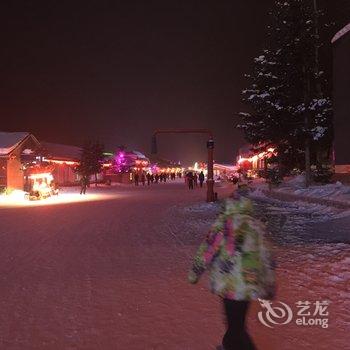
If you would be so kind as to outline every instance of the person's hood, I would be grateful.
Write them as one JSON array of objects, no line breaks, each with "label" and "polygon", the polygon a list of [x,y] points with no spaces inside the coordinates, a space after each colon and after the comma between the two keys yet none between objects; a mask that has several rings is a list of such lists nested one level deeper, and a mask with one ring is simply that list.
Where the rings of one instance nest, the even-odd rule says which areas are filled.
[{"label": "person's hood", "polygon": [[253,213],[253,206],[252,201],[246,198],[241,198],[238,200],[227,200],[226,203],[225,207],[224,214],[230,216],[236,214],[252,215]]}]

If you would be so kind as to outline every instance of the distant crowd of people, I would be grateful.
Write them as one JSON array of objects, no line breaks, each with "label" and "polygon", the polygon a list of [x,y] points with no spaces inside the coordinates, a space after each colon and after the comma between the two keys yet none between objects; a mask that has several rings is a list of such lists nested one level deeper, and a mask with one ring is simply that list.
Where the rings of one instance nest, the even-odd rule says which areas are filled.
[{"label": "distant crowd of people", "polygon": [[198,187],[198,183],[201,189],[205,180],[205,176],[202,170],[198,175],[196,172],[188,172],[186,175],[185,180],[186,178],[186,183],[189,189],[192,190],[196,187]]},{"label": "distant crowd of people", "polygon": [[[163,182],[172,181],[176,180],[176,178],[182,178],[182,173],[180,172],[178,173],[162,173],[158,174],[148,173],[135,173],[133,177],[134,185],[137,186],[141,185],[143,186],[161,183]],[[205,180],[205,176],[202,170],[200,173],[190,171],[185,174],[185,183],[191,191],[192,190],[197,187],[202,188]]]},{"label": "distant crowd of people", "polygon": [[[155,174],[148,172],[139,173],[135,172],[133,176],[133,182],[135,186],[145,186],[149,186],[153,184],[165,183],[168,181],[175,181],[178,177],[180,180],[183,176],[182,172],[174,173],[176,172],[168,173],[163,172],[161,173],[155,173]],[[184,175],[185,181],[186,186],[191,190],[192,190],[198,187],[202,188],[205,180],[205,176],[202,170],[200,173],[190,171]],[[82,195],[86,194],[86,191],[89,186],[89,176],[82,176],[80,181],[81,189],[80,194]]]},{"label": "distant crowd of people", "polygon": [[140,184],[144,186],[145,186],[147,182],[148,187],[152,184],[157,184],[162,182],[166,183],[168,180],[172,181],[176,180],[176,177],[180,178],[182,177],[182,173],[181,172],[177,173],[174,172],[170,173],[164,173],[165,172],[158,174],[157,172],[156,174],[150,173],[140,173],[142,174],[136,173],[134,175],[134,182],[135,186],[139,186]]}]

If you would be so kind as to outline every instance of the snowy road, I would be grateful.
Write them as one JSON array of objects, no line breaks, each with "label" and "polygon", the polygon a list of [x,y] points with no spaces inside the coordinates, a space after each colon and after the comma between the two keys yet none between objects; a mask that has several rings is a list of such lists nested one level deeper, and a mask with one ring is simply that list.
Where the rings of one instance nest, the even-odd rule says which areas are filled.
[{"label": "snowy road", "polygon": [[[112,187],[92,190],[99,200],[44,206],[0,209],[0,278],[1,285],[0,348],[8,350],[58,349],[179,350],[213,350],[219,343],[224,328],[219,300],[207,291],[205,280],[197,286],[189,286],[186,279],[191,257],[217,211],[217,205],[200,204],[205,195],[204,190],[187,191],[182,184],[162,184],[151,188]],[[330,299],[332,303],[330,310],[330,328],[326,329],[286,325],[270,330],[257,321],[258,304],[251,309],[249,323],[254,339],[260,350],[346,349],[350,340],[346,328],[350,305],[346,284],[349,279],[349,246],[339,240],[333,243],[322,241],[313,242],[290,239],[283,243],[282,235],[276,235],[276,246],[278,262],[279,292],[278,299],[288,303],[304,300]],[[283,226],[288,222],[279,215],[269,215],[269,220]],[[229,191],[223,188],[218,190],[221,197]]]}]

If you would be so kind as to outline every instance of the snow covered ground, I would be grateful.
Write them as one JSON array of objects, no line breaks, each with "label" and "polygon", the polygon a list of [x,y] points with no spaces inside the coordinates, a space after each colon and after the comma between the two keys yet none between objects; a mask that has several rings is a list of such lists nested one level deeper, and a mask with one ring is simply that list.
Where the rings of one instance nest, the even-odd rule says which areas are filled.
[{"label": "snow covered ground", "polygon": [[[198,350],[213,350],[219,343],[224,330],[222,308],[217,298],[208,292],[205,279],[197,287],[187,284],[187,273],[192,257],[219,209],[219,204],[204,204],[205,190],[188,191],[182,183],[170,183],[138,188],[125,186],[92,189],[85,200],[49,205],[13,207],[0,206],[0,286],[0,349],[45,349]],[[350,226],[350,219],[344,211],[330,212],[312,209],[303,216],[291,205],[257,198],[257,215],[267,221],[275,247],[278,265],[278,300],[291,304],[301,300],[331,300],[328,329],[290,324],[269,329],[258,322],[257,314],[262,308],[255,302],[249,313],[249,327],[259,350],[345,349],[349,343],[349,313],[350,303],[348,286],[350,247],[346,239]],[[220,199],[228,195],[233,188],[223,186],[217,189]]]},{"label": "snow covered ground", "polygon": [[285,183],[282,187],[284,191],[291,191],[295,194],[305,196],[320,198],[332,199],[349,203],[350,205],[350,186],[344,185],[340,182],[330,184],[322,185],[315,185],[311,186],[307,189],[303,188],[303,176],[298,176],[291,179]]},{"label": "snow covered ground", "polygon": [[[256,215],[267,224],[269,236],[273,243],[277,260],[278,292],[276,302],[281,301],[295,308],[295,303],[299,301],[307,301],[314,302],[326,300],[330,302],[329,310],[329,328],[325,329],[307,326],[298,326],[291,324],[276,327],[272,330],[261,325],[256,316],[260,306],[256,303],[251,311],[250,326],[259,349],[281,349],[285,350],[300,349],[320,349],[347,348],[350,338],[348,331],[350,324],[349,312],[350,308],[350,295],[349,291],[350,269],[350,211],[342,210],[319,205],[308,204],[303,202],[294,203],[278,201],[264,196],[255,196]],[[208,216],[214,213],[213,207],[210,210],[203,205],[191,209],[192,215],[199,212],[198,208],[203,208],[202,213],[195,220],[202,228],[209,223]],[[185,209],[185,214],[190,210]]]},{"label": "snow covered ground", "polygon": [[[336,201],[350,205],[350,185],[345,185],[340,182],[330,184],[322,185],[313,185],[306,189],[304,185],[305,182],[303,174],[286,180],[277,188],[273,191],[295,195],[303,197]],[[267,190],[268,188],[267,184],[263,181],[259,180],[255,180],[254,185],[258,192],[263,190]]]},{"label": "snow covered ground", "polygon": [[29,200],[25,198],[25,192],[16,190],[9,195],[0,195],[0,209],[4,208],[21,207],[32,207],[54,205],[76,203],[82,202],[101,201],[112,200],[122,196],[122,194],[111,193],[92,190],[92,193],[88,193],[85,195],[80,195],[79,190],[76,186],[71,188],[61,188],[59,196],[52,196],[42,200]]}]

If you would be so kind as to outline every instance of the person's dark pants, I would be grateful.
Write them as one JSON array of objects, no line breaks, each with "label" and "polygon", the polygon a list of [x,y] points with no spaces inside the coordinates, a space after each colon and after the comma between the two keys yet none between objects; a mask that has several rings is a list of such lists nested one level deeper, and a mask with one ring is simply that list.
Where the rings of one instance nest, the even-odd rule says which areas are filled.
[{"label": "person's dark pants", "polygon": [[224,308],[227,320],[227,330],[223,338],[222,344],[225,350],[256,350],[256,349],[249,335],[246,330],[245,326],[245,322],[246,316],[250,303],[249,301],[237,301],[233,300],[223,299]]},{"label": "person's dark pants", "polygon": [[203,185],[203,181],[200,181],[200,186],[202,189]]},{"label": "person's dark pants", "polygon": [[87,186],[82,186],[81,189],[80,194],[83,195],[81,194],[86,194],[86,192]]}]

